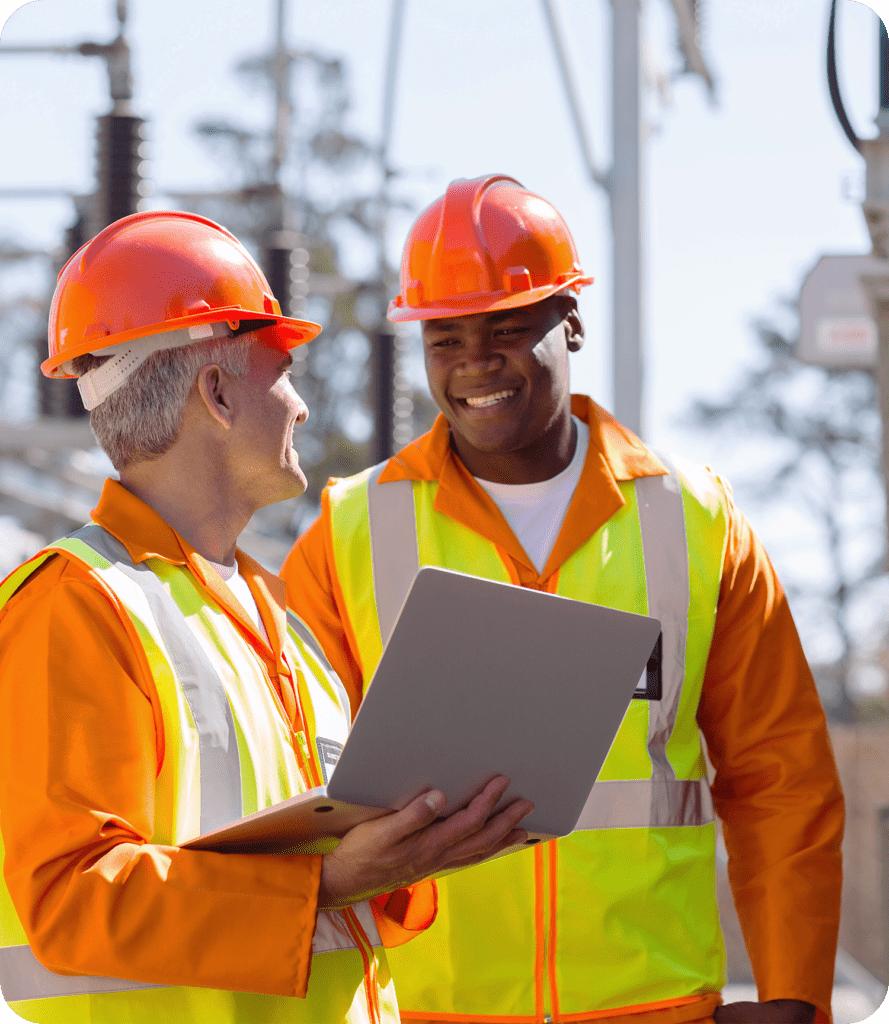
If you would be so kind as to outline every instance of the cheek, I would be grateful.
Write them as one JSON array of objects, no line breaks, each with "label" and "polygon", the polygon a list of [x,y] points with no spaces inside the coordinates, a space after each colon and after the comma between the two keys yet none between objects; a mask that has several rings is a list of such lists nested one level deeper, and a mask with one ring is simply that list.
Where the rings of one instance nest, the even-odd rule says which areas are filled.
[{"label": "cheek", "polygon": [[568,358],[567,345],[561,325],[547,334],[534,348],[530,354],[531,362],[534,374],[541,383],[545,381],[554,393],[561,392],[563,384],[568,379]]},{"label": "cheek", "polygon": [[447,383],[447,370],[444,360],[426,352],[424,358],[427,380],[431,394],[437,400],[438,396],[443,396],[446,391]]}]

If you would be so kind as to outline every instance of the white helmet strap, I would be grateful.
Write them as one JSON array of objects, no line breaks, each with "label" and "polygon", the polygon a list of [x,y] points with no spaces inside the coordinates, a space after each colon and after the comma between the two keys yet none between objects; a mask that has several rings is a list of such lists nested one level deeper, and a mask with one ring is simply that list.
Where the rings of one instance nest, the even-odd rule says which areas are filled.
[{"label": "white helmet strap", "polygon": [[225,337],[232,337],[234,333],[228,323],[224,321],[219,323],[199,324],[169,332],[151,335],[94,351],[92,355],[107,355],[112,356],[100,366],[80,376],[77,383],[85,408],[90,411],[98,406],[111,394],[124,384],[127,379],[153,352],[183,347],[199,341]]}]

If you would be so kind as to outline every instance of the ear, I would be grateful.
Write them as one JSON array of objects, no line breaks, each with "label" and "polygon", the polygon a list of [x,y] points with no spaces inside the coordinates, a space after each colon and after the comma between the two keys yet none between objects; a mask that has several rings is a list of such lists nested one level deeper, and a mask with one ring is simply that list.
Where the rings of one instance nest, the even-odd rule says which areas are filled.
[{"label": "ear", "polygon": [[229,387],[229,379],[219,366],[211,363],[202,367],[199,371],[195,381],[199,403],[207,414],[226,430],[231,428],[233,420],[233,409]]},{"label": "ear", "polygon": [[569,352],[578,352],[584,343],[584,325],[577,308],[576,300],[572,300],[572,305],[565,317],[565,330],[567,345]]}]

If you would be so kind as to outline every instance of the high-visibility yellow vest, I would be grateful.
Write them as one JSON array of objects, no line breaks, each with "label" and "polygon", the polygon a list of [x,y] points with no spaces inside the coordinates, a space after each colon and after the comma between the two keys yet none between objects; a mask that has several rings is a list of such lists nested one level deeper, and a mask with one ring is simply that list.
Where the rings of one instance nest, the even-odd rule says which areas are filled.
[{"label": "high-visibility yellow vest", "polygon": [[[156,784],[155,830],[150,842],[173,846],[306,790],[284,712],[269,682],[260,658],[189,570],[152,557],[136,566],[122,544],[94,523],[43,551],[0,584],[0,608],[33,572],[57,551],[82,562],[121,602],[140,637],[161,704],[166,753]],[[210,989],[151,985],[116,979],[53,974],[35,960],[4,883],[0,883],[0,987],[7,1002],[25,1020],[52,1024],[251,1024],[257,1020],[274,1024],[397,1024],[398,1012],[391,977],[370,906],[366,902],[344,911],[319,911],[314,940],[307,999]],[[307,627],[290,612],[285,655],[293,669],[309,733],[301,749],[317,778],[326,777],[318,738],[332,741],[324,749],[344,744],[349,728],[349,703],[342,686]]]},{"label": "high-visibility yellow vest", "polygon": [[[725,494],[711,474],[685,462],[668,474],[618,484],[626,504],[560,567],[553,590],[560,595],[659,618],[662,623],[662,690],[660,700],[633,699],[573,835],[440,879],[437,924],[416,941],[389,954],[403,1019],[569,1021],[614,1008],[679,1003],[720,991],[725,981],[725,955],[715,896],[715,821],[696,715],[714,623],[727,530]],[[516,582],[494,543],[434,510],[437,481],[378,482],[382,466],[331,485],[329,495],[335,567],[365,682],[370,679],[417,567],[434,565],[508,583]],[[528,750],[528,757],[555,757],[558,750]]]}]

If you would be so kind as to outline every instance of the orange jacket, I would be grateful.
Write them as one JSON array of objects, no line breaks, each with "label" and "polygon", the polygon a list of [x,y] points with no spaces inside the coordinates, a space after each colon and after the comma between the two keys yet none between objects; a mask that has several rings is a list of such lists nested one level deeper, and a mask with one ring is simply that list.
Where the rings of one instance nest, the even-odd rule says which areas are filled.
[{"label": "orange jacket", "polygon": [[[843,801],[824,716],[783,591],[766,554],[743,515],[731,507],[728,539],[714,632],[698,717],[715,773],[712,791],[730,859],[729,878],[762,999],[800,999],[819,1006],[818,1021],[828,1020],[840,909]],[[572,553],[606,523],[624,503],[616,483],[663,471],[640,441],[591,400],[574,395],[571,412],[590,424],[590,445],[577,489],[544,571],[538,574],[501,514],[450,448],[447,421],[439,415],[431,431],[395,455],[381,474],[381,482],[399,479],[440,480],[434,508],[496,543],[522,585],[542,589]],[[301,537],[281,571],[288,584],[288,603],[309,624],[347,688],[355,710],[360,700],[362,681],[354,641],[339,609],[344,607],[333,568],[329,505],[324,495],[321,518]],[[633,1015],[634,1024],[677,1024],[701,1016],[701,1002]]]},{"label": "orange jacket", "polygon": [[[160,705],[142,653],[130,639],[127,615],[76,561],[57,555],[40,567],[0,612],[0,806],[7,884],[36,956],[63,973],[134,977],[160,983],[304,997],[309,978],[321,864],[321,856],[222,854],[151,845],[155,783],[165,752]],[[271,641],[271,649],[216,572],[150,508],[117,483],[108,480],[93,519],[126,545],[135,562],[153,556],[188,568],[235,622],[262,658],[295,729],[299,729],[297,696],[282,650],[286,627],[283,583],[240,551],[238,565],[255,598]],[[386,945],[395,945],[428,926],[435,914],[432,882],[376,900],[375,913]]]}]

